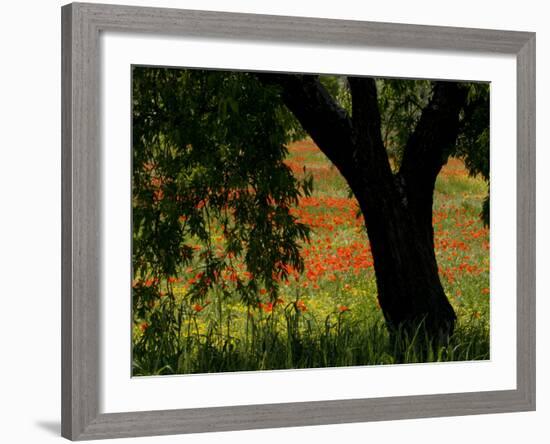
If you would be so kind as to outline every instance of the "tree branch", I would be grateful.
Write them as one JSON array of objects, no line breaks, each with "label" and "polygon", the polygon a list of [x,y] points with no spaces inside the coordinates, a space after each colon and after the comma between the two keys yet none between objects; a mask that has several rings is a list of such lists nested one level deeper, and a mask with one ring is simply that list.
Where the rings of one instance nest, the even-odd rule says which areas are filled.
[{"label": "tree branch", "polygon": [[363,132],[369,141],[369,145],[382,145],[381,128],[381,119],[378,106],[376,85],[374,79],[365,77],[348,77],[348,82],[350,86],[352,98],[352,119],[354,127]]},{"label": "tree branch", "polygon": [[428,104],[424,109],[418,122],[405,147],[403,158],[399,172],[399,176],[402,180],[408,203],[420,224],[425,227],[433,239],[432,216],[433,192],[437,176],[448,159],[449,154],[456,143],[460,125],[460,113],[466,103],[467,89],[463,87],[457,82],[440,81],[435,83],[433,95]]},{"label": "tree branch", "polygon": [[434,92],[430,101],[423,111],[414,131],[409,138],[404,151],[400,172],[407,183],[418,184],[423,183],[427,185],[431,183],[435,184],[435,180],[441,168],[447,161],[450,152],[456,142],[459,129],[459,115],[466,102],[467,90],[455,82],[440,81],[435,83]]},{"label": "tree branch", "polygon": [[351,148],[353,146],[355,137],[351,120],[344,109],[338,105],[319,81],[318,76],[310,75],[296,75],[264,73],[257,73],[257,78],[263,83],[269,85],[276,85],[280,87],[283,101],[322,151],[340,171],[345,177],[349,177],[350,169],[352,165]]},{"label": "tree branch", "polygon": [[369,181],[380,179],[390,182],[391,178],[391,169],[388,158],[387,152],[382,139],[381,126],[381,118],[379,109],[376,84],[374,78],[362,77],[348,77],[352,98],[352,118],[353,126],[357,134],[359,143],[356,144],[354,155],[355,162],[360,165],[369,176]]}]

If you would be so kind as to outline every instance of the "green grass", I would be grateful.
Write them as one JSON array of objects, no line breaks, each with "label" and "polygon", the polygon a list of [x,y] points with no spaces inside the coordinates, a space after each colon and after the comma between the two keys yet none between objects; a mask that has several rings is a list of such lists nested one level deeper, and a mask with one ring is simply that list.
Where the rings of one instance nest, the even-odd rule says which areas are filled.
[{"label": "green grass", "polygon": [[[242,325],[229,323],[221,326],[215,322],[199,322],[194,314],[190,313],[189,325],[191,333],[180,335],[178,347],[165,349],[161,346],[135,357],[134,364],[134,375],[200,373],[329,367],[451,361],[463,361],[488,359],[489,345],[488,323],[479,318],[462,319],[446,347],[426,347],[426,339],[421,328],[413,338],[402,339],[398,342],[391,341],[381,316],[368,314],[366,319],[360,315],[356,316],[349,311],[332,314],[320,320],[313,313],[303,312],[289,304],[268,316],[253,318],[243,330],[248,331],[243,336]],[[136,345],[137,350],[148,342],[145,334]]]},{"label": "green grass", "polygon": [[434,231],[441,281],[458,317],[456,329],[447,346],[428,347],[422,329],[414,337],[395,341],[390,339],[379,307],[370,250],[362,219],[357,217],[356,201],[349,197],[347,185],[338,172],[311,142],[305,141],[291,147],[287,162],[297,175],[303,174],[303,166],[314,179],[314,192],[311,198],[304,199],[296,210],[297,217],[312,226],[311,242],[302,248],[306,271],[281,285],[280,302],[271,307],[266,296],[260,295],[260,304],[245,306],[235,297],[213,292],[197,304],[189,299],[188,288],[196,270],[180,270],[178,282],[160,283],[166,295],[158,299],[144,318],[134,318],[133,375],[198,373],[348,366],[489,359],[489,233],[478,217],[488,187],[482,179],[469,177],[461,161],[452,158],[438,178],[434,200]]}]

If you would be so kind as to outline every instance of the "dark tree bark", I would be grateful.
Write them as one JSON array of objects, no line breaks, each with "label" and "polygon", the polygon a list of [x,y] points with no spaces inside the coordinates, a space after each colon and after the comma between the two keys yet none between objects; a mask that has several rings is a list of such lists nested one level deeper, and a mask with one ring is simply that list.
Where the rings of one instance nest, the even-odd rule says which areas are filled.
[{"label": "dark tree bark", "polygon": [[405,148],[402,164],[398,173],[393,175],[382,137],[376,85],[374,79],[363,77],[348,77],[352,99],[352,113],[351,117],[334,101],[315,76],[259,74],[261,82],[279,85],[284,102],[316,143],[343,175],[357,199],[363,214],[373,256],[379,302],[390,332],[414,333],[420,325],[424,325],[430,340],[440,343],[445,342],[453,331],[456,317],[440,282],[434,247],[432,216],[433,195],[436,178],[457,138],[460,112],[466,102],[466,93],[456,82],[436,82],[431,100],[422,113],[420,119]]}]

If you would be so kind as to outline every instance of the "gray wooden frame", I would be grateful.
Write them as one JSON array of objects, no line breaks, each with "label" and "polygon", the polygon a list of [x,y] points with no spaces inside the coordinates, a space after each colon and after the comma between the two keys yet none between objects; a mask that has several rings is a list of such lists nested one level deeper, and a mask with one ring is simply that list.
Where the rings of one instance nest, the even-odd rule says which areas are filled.
[{"label": "gray wooden frame", "polygon": [[[75,440],[280,427],[535,410],[535,33],[274,16],[74,3],[62,7],[62,436]],[[323,44],[335,46],[368,46],[509,54],[517,57],[517,382],[516,390],[308,402],[120,413],[99,413],[100,237],[100,204],[99,71],[100,63],[99,34],[103,31],[164,34],[261,41],[276,41]]]}]

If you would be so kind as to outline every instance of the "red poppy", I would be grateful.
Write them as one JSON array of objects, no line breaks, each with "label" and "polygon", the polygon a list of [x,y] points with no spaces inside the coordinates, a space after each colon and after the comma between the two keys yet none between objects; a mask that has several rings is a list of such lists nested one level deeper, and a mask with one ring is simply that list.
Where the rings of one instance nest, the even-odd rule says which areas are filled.
[{"label": "red poppy", "polygon": [[307,308],[305,304],[302,300],[299,300],[295,302],[295,306],[299,311],[303,312],[307,311]]}]

